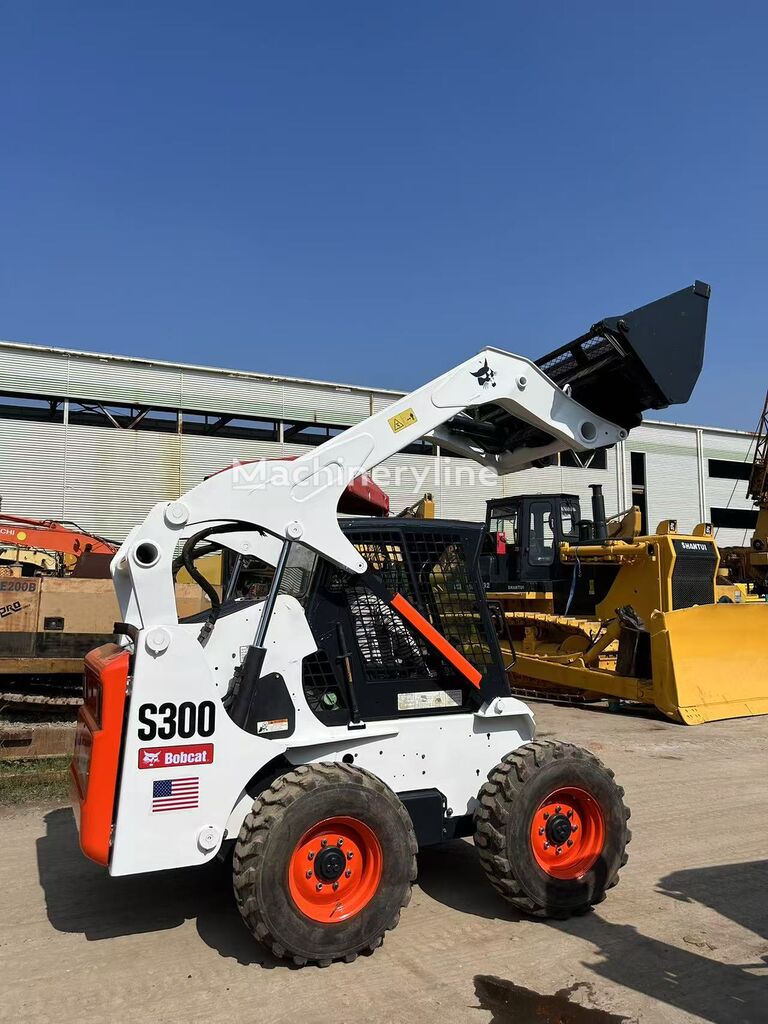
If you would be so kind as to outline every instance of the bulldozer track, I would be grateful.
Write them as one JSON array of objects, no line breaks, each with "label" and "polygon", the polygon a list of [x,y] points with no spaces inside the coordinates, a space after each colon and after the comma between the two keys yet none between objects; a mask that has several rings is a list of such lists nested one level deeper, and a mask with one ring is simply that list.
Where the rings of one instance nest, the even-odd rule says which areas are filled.
[{"label": "bulldozer track", "polygon": [[578,635],[584,637],[590,644],[601,630],[601,623],[597,621],[590,621],[574,617],[562,616],[541,612],[512,611],[506,613],[506,619],[516,626],[555,627],[568,635]]},{"label": "bulldozer track", "polygon": [[44,712],[59,714],[75,713],[82,703],[82,697],[74,695],[63,695],[32,693],[16,690],[2,690],[0,694],[0,713],[10,711]]},{"label": "bulldozer track", "polygon": [[[542,612],[513,611],[505,613],[509,623],[517,627],[533,627],[546,628],[559,631],[563,636],[580,636],[590,645],[599,634],[602,627],[600,622]],[[514,671],[508,674],[511,692],[517,696],[574,705],[582,705],[599,701],[605,698],[594,692],[554,686],[548,686],[538,681],[522,675],[516,675]]]},{"label": "bulldozer track", "polygon": [[541,700],[578,706],[590,703],[595,703],[608,698],[590,692],[548,688],[541,684],[531,682],[530,686],[517,685],[510,680],[510,690],[513,695],[523,697],[529,700]]}]

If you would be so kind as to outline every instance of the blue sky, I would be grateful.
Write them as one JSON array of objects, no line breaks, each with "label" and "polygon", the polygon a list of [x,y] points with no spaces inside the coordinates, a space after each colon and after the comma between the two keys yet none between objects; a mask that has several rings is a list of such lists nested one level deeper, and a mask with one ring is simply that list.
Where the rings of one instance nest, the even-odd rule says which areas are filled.
[{"label": "blue sky", "polygon": [[768,71],[764,60],[768,15],[760,5],[708,3],[587,4],[296,2],[273,3],[5,3],[0,14],[0,338],[408,389],[489,343],[534,357],[579,334],[600,316],[622,312],[701,278],[713,285],[706,366],[691,403],[667,418],[739,427],[754,427],[768,383],[766,293]]}]

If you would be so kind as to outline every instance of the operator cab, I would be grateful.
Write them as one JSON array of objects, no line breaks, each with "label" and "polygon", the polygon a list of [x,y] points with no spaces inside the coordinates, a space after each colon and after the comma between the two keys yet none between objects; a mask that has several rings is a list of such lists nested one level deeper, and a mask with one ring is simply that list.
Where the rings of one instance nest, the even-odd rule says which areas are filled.
[{"label": "operator cab", "polygon": [[487,503],[486,520],[486,541],[480,560],[480,569],[485,590],[490,595],[516,595],[537,600],[537,610],[544,610],[543,601],[556,614],[592,615],[596,604],[607,593],[617,573],[617,567],[612,565],[562,563],[559,546],[565,542],[572,544],[600,542],[608,536],[601,485],[592,485],[592,519],[582,518],[579,496],[572,494],[532,494],[492,500]]},{"label": "operator cab", "polygon": [[[498,638],[501,619],[484,599],[478,561],[485,534],[484,525],[440,520],[365,517],[339,520],[344,533],[369,564],[364,575],[348,573],[295,541],[283,565],[274,571],[270,591],[295,598],[302,606],[318,650],[302,660],[303,691],[312,712],[325,726],[350,725],[371,721],[473,711],[497,697],[509,696],[510,690]],[[224,702],[233,721],[247,731],[256,732],[268,709],[269,718],[285,725],[268,733],[274,740],[293,732],[294,707],[283,680],[250,672],[247,659],[233,678],[233,700]],[[235,599],[217,613],[225,617],[244,605]],[[240,576],[224,584],[233,594],[241,594]]]},{"label": "operator cab", "polygon": [[573,543],[578,541],[578,527],[581,517],[579,498],[575,495],[565,494],[546,495],[538,494],[492,500],[487,503],[486,522],[488,542],[481,560],[481,569],[487,590],[491,592],[516,592],[542,590],[550,590],[554,581],[570,579],[572,567],[562,565],[559,558],[559,544],[565,541]]}]

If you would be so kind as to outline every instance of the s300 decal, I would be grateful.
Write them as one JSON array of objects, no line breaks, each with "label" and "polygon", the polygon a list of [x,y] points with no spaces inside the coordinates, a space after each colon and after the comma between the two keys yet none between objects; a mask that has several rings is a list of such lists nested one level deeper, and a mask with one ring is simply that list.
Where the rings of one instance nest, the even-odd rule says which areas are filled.
[{"label": "s300 decal", "polygon": [[139,721],[138,738],[143,741],[152,741],[156,739],[169,740],[177,737],[187,739],[195,735],[207,738],[214,733],[215,727],[216,707],[212,701],[204,701],[199,704],[184,702],[177,705],[170,702],[165,702],[158,705],[151,703],[142,704],[139,709],[138,716]]}]

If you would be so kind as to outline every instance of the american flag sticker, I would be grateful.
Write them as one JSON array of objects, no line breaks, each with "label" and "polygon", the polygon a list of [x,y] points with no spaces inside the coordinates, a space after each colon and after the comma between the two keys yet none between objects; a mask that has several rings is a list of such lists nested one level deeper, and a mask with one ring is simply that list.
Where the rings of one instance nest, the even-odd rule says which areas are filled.
[{"label": "american flag sticker", "polygon": [[195,777],[157,780],[153,782],[152,799],[152,812],[167,811],[196,808],[199,802],[199,778]]}]

